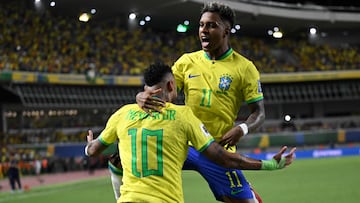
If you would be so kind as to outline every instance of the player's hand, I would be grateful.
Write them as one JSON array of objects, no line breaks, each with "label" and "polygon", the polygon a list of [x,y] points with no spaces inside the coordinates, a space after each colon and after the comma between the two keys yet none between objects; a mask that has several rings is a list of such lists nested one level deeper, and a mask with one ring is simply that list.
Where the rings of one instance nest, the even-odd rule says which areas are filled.
[{"label": "player's hand", "polygon": [[261,170],[275,170],[282,169],[286,167],[292,163],[294,159],[294,153],[296,149],[297,148],[292,148],[289,154],[285,156],[283,156],[284,153],[287,149],[287,147],[285,146],[281,148],[281,150],[270,160],[262,160]]},{"label": "player's hand", "polygon": [[286,163],[284,163],[284,167],[285,167],[291,164],[293,161],[295,157],[294,158],[294,154],[296,150],[296,148],[295,147],[291,149],[291,150],[287,155],[283,157],[283,155],[287,149],[287,146],[283,146],[285,147],[282,147],[280,151],[275,155],[273,156],[273,160],[274,159],[279,163],[283,161]]},{"label": "player's hand", "polygon": [[109,145],[104,145],[98,138],[94,139],[94,136],[92,130],[88,130],[87,141],[87,145],[85,147],[85,155],[92,157],[93,156],[97,156],[101,154],[108,146]]},{"label": "player's hand", "polygon": [[89,143],[91,143],[93,140],[93,134],[92,130],[88,130],[87,141]]},{"label": "player's hand", "polygon": [[236,145],[240,139],[243,135],[243,132],[240,127],[236,126],[235,126],[223,135],[222,139],[220,140],[219,144],[223,146],[228,145],[228,147]]},{"label": "player's hand", "polygon": [[162,91],[161,89],[151,90],[145,87],[144,90],[144,92],[141,92],[136,95],[136,101],[140,108],[144,110],[147,113],[151,114],[152,111],[161,112],[161,107],[164,107],[165,105],[165,101],[157,97],[152,97]]}]

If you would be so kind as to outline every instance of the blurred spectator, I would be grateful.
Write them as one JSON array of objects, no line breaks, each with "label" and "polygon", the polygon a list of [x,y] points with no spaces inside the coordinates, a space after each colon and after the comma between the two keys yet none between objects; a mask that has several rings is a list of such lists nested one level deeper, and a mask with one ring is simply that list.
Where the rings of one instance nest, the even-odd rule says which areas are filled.
[{"label": "blurred spectator", "polygon": [[35,158],[34,163],[35,174],[39,182],[42,183],[43,181],[42,177],[41,179],[42,165],[42,161],[39,155],[38,154]]},{"label": "blurred spectator", "polygon": [[13,193],[17,190],[20,192],[22,192],[22,187],[20,177],[19,161],[19,157],[17,155],[11,154],[10,157],[10,161],[9,159],[10,165],[8,171],[8,176],[11,187]]}]

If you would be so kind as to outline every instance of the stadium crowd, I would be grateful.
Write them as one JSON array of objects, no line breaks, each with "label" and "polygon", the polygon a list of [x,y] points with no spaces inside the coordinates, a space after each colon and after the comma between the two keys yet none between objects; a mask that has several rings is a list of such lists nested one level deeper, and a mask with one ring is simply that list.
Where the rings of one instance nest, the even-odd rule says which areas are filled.
[{"label": "stadium crowd", "polygon": [[[83,23],[65,16],[57,16],[46,10],[40,13],[31,8],[21,8],[17,2],[2,5],[0,9],[0,71],[30,71],[50,73],[62,73],[83,74],[92,69],[99,75],[137,75],[142,73],[143,67],[155,60],[160,60],[171,65],[182,53],[196,50],[200,47],[196,35],[184,33],[154,31],[150,29],[138,29],[130,31],[123,27],[118,25],[116,20],[110,21],[95,21]],[[360,64],[359,47],[355,45],[344,45],[338,46],[310,44],[307,39],[285,39],[275,40],[271,38],[255,38],[236,35],[231,40],[232,47],[253,61],[261,73],[272,73],[302,71],[340,70],[356,69]]]}]

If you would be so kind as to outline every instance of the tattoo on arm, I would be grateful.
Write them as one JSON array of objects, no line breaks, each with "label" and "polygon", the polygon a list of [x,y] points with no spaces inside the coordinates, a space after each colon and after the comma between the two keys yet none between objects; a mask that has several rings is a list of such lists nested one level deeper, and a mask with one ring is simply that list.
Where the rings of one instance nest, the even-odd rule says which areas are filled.
[{"label": "tattoo on arm", "polygon": [[249,106],[251,113],[248,118],[247,117],[246,123],[248,126],[249,132],[254,132],[257,128],[261,126],[265,119],[265,113],[264,104],[263,100],[249,104]]},{"label": "tattoo on arm", "polygon": [[210,145],[206,151],[204,151],[206,156],[213,161],[218,164],[224,167],[229,168],[237,169],[256,170],[261,169],[261,161],[259,160],[244,156],[237,153],[235,153],[227,152],[222,146],[217,143],[214,143]]}]

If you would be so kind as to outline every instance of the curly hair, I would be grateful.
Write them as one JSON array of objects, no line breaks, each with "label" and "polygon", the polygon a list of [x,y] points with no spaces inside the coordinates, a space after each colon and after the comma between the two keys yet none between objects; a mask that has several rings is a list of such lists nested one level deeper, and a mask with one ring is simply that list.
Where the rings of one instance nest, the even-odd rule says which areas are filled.
[{"label": "curly hair", "polygon": [[150,86],[152,86],[161,82],[168,73],[172,74],[172,72],[171,67],[161,62],[156,62],[158,63],[150,64],[148,68],[144,70],[144,79],[145,85]]},{"label": "curly hair", "polygon": [[205,13],[205,12],[209,12],[218,13],[220,17],[222,20],[227,22],[230,23],[230,26],[233,27],[235,23],[235,12],[228,6],[224,4],[217,2],[211,2],[209,3],[204,5],[204,6],[201,11],[201,15]]}]

